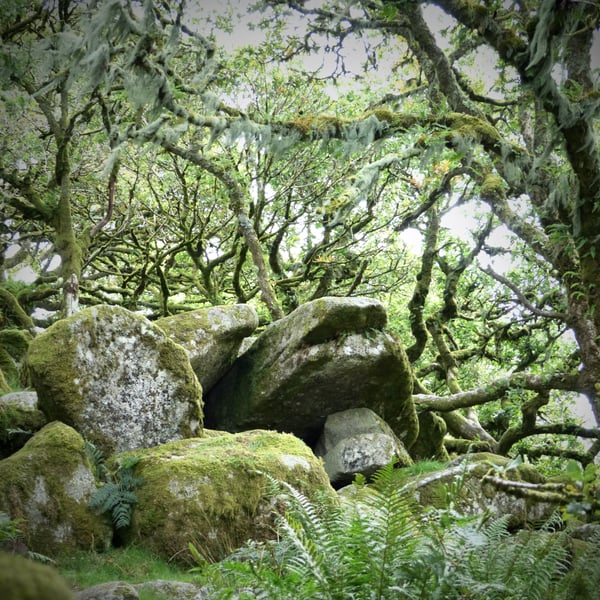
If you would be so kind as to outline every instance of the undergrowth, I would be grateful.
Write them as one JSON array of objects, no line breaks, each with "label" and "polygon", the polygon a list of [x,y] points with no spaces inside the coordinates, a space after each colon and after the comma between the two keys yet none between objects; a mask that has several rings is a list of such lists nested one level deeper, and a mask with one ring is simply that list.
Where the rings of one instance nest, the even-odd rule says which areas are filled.
[{"label": "undergrowth", "polygon": [[74,589],[80,590],[101,583],[112,581],[124,581],[130,583],[139,583],[156,580],[179,581],[192,582],[196,579],[194,575],[172,563],[167,562],[148,550],[134,546],[115,548],[105,552],[90,552],[82,551],[63,556],[58,559],[57,566],[60,573]]},{"label": "undergrowth", "polygon": [[[232,599],[380,600],[418,599],[469,600],[564,600],[575,598],[586,600],[594,598],[600,582],[600,539],[588,546],[575,561],[559,516],[550,519],[541,529],[512,534],[508,529],[508,518],[492,519],[488,515],[464,516],[457,512],[451,497],[460,485],[460,479],[449,487],[447,508],[426,511],[416,506],[408,487],[403,486],[392,464],[378,471],[369,485],[358,479],[352,500],[328,505],[314,503],[288,484],[271,480],[272,494],[285,503],[286,509],[277,526],[277,541],[262,543],[252,542],[220,563],[208,565],[202,560],[198,569],[211,589],[211,598]],[[582,575],[587,572],[599,574],[588,577],[596,582],[591,587]]]}]

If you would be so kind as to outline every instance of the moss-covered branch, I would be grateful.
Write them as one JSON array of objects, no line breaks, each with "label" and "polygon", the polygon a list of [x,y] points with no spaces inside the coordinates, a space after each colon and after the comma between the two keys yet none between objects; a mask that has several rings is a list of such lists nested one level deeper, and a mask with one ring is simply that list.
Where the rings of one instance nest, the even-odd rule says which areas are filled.
[{"label": "moss-covered branch", "polygon": [[592,428],[586,428],[575,424],[567,423],[554,423],[556,424],[543,425],[531,427],[519,426],[508,429],[502,437],[498,446],[498,454],[506,454],[514,444],[526,438],[538,435],[565,435],[594,440],[600,440],[600,429]]},{"label": "moss-covered branch", "polygon": [[11,315],[22,328],[32,332],[35,326],[33,321],[29,315],[24,310],[15,296],[10,291],[5,288],[0,286],[0,301],[3,311]]},{"label": "moss-covered branch", "polygon": [[423,253],[421,259],[421,266],[409,305],[410,317],[409,315],[411,329],[415,342],[406,350],[409,361],[413,363],[421,356],[427,344],[428,334],[424,316],[425,303],[428,296],[432,278],[432,273],[437,247],[437,241],[440,224],[440,218],[436,207],[432,207],[429,211],[429,222],[425,236]]},{"label": "moss-covered branch", "polygon": [[432,410],[444,412],[481,405],[501,398],[511,389],[518,388],[536,391],[557,389],[577,392],[581,391],[581,380],[579,375],[557,373],[547,377],[531,374],[517,373],[507,377],[497,380],[484,387],[456,393],[446,396],[441,396],[430,394],[417,394],[412,397],[420,410]]}]

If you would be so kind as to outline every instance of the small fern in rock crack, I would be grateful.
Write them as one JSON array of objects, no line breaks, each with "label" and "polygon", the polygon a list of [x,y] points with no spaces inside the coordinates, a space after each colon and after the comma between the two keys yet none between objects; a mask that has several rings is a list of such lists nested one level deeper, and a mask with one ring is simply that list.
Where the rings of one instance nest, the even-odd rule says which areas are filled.
[{"label": "small fern in rock crack", "polygon": [[100,449],[92,442],[86,439],[85,442],[85,452],[91,464],[96,479],[103,482],[107,481],[110,475],[105,463],[104,455]]},{"label": "small fern in rock crack", "polygon": [[139,460],[137,456],[120,465],[113,475],[107,474],[108,480],[98,488],[90,500],[89,506],[99,514],[110,513],[113,525],[118,530],[130,526],[133,505],[137,502],[137,497],[134,491],[143,483],[143,479],[134,475],[134,470]]}]

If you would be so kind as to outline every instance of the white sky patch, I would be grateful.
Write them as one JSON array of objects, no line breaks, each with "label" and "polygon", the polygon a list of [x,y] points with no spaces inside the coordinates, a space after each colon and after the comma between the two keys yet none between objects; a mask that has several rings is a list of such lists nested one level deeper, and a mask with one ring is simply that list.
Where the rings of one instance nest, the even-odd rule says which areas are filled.
[{"label": "white sky patch", "polygon": [[581,395],[576,398],[574,406],[572,408],[572,412],[575,417],[582,420],[582,426],[592,428],[596,427],[595,418],[592,409],[588,400],[585,396]]},{"label": "white sky patch", "polygon": [[7,248],[5,252],[5,257],[7,258],[11,258],[15,256],[19,251],[21,247],[17,244],[10,244]]},{"label": "white sky patch", "polygon": [[423,236],[417,229],[413,228],[407,228],[400,233],[400,237],[401,241],[405,244],[409,250],[416,254],[421,254],[423,247]]},{"label": "white sky patch", "polygon": [[[486,205],[480,205],[476,207],[471,202],[463,205],[456,206],[442,217],[441,226],[451,231],[456,237],[468,244],[474,244],[474,235],[484,226],[490,210]],[[478,262],[482,268],[490,267],[496,272],[503,275],[518,265],[518,260],[513,254],[508,252],[495,256],[491,256],[483,250],[478,257]],[[493,229],[486,241],[487,246],[502,248],[512,248],[518,238],[504,225],[500,224]]]},{"label": "white sky patch", "polygon": [[[270,201],[274,199],[276,195],[276,191],[270,183],[265,184],[264,192],[265,198]],[[249,188],[249,192],[251,196],[255,201],[258,200],[258,188],[257,183],[254,178],[251,183]]]},{"label": "white sky patch", "polygon": [[38,275],[36,271],[29,266],[25,266],[16,271],[12,276],[11,279],[15,281],[19,281],[23,282],[28,283],[35,281]]}]

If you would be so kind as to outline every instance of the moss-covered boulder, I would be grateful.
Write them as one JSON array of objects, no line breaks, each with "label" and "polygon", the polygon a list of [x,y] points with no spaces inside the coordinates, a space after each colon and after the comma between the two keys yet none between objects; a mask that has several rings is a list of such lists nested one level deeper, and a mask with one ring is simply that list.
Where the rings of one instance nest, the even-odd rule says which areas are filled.
[{"label": "moss-covered boulder", "polygon": [[338,486],[350,483],[358,473],[368,477],[395,459],[400,467],[412,465],[412,459],[389,425],[369,408],[357,408],[332,414],[327,417],[322,434],[315,448],[315,453],[323,458],[325,469],[333,485]]},{"label": "moss-covered boulder", "polygon": [[[414,491],[416,500],[422,505],[445,508],[450,497],[458,511],[464,514],[480,514],[488,512],[496,517],[508,515],[510,527],[520,527],[527,523],[538,523],[549,518],[558,507],[556,494],[533,491],[527,484],[543,484],[545,479],[534,467],[528,464],[513,465],[509,458],[489,453],[478,453],[460,457],[450,462],[441,470],[423,475],[417,475],[406,480]],[[516,485],[509,484],[516,481]]]},{"label": "moss-covered boulder", "polygon": [[74,596],[67,583],[53,567],[30,560],[22,556],[4,552],[0,552],[0,597],[4,600],[74,600]]},{"label": "moss-covered boulder", "polygon": [[143,317],[119,307],[97,306],[57,322],[33,340],[29,348],[27,359],[33,385],[37,391],[39,408],[51,419],[62,421],[73,427],[107,453],[157,445],[177,439],[200,435],[202,426],[201,387],[191,367],[185,350],[168,338],[162,330]]},{"label": "moss-covered boulder", "polygon": [[408,449],[417,436],[418,422],[411,396],[412,382],[409,364],[400,342],[384,330],[387,316],[383,305],[372,298],[326,298],[307,303],[266,329],[205,398],[205,418],[208,427],[230,431],[241,431],[254,428],[272,429],[294,433],[309,443],[315,442],[329,414],[357,407],[368,407],[386,420]]},{"label": "moss-covered boulder", "polygon": [[289,483],[313,498],[317,492],[336,497],[321,463],[301,440],[289,434],[255,430],[236,434],[223,433],[204,438],[183,440],[134,453],[126,453],[116,457],[117,462],[127,460],[133,454],[140,459],[135,468],[135,476],[141,476],[144,482],[136,490],[137,502],[134,506],[132,521],[127,540],[155,551],[165,558],[188,559],[188,544],[193,543],[206,558],[218,560],[250,539],[265,539],[272,536],[274,521],[273,503],[268,493],[268,482],[264,474]]},{"label": "moss-covered boulder", "polygon": [[0,396],[0,458],[4,458],[15,452],[24,445],[27,440],[37,431],[47,424],[47,420],[44,414],[37,406],[37,394],[33,392],[13,392]]},{"label": "moss-covered boulder", "polygon": [[8,514],[13,519],[23,519],[23,539],[29,549],[50,556],[75,549],[105,549],[111,543],[112,531],[107,521],[93,513],[87,504],[96,490],[95,479],[86,453],[84,440],[74,429],[60,422],[52,422],[40,430],[16,453],[0,462],[0,510]]},{"label": "moss-covered boulder", "polygon": [[214,306],[159,319],[155,323],[172,339],[183,347],[186,351],[193,369],[205,393],[214,385],[231,366],[236,358],[243,340],[258,327],[258,316],[254,308],[245,304]]}]

